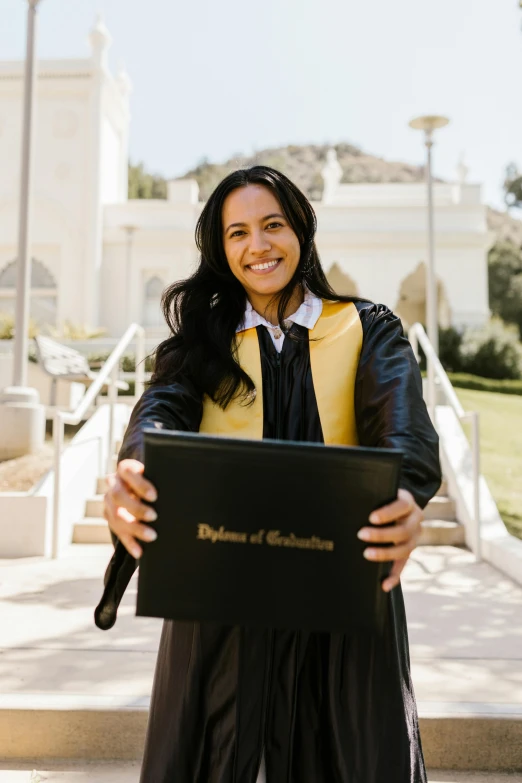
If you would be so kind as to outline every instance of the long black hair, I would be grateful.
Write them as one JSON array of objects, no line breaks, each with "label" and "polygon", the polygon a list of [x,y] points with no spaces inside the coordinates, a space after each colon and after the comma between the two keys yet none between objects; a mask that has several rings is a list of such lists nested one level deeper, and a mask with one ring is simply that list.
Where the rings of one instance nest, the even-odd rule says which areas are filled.
[{"label": "long black hair", "polygon": [[255,385],[238,363],[236,330],[243,317],[246,304],[245,290],[230,269],[224,250],[223,241],[222,210],[225,199],[235,189],[253,184],[267,187],[277,199],[286,218],[298,238],[300,249],[300,259],[293,277],[278,296],[278,319],[281,330],[285,331],[284,316],[297,284],[305,284],[312,293],[324,299],[334,301],[357,301],[357,297],[339,296],[330,286],[321,265],[314,239],[317,227],[316,215],[308,199],[284,174],[270,167],[260,165],[235,171],[222,180],[206,202],[196,225],[195,237],[200,256],[199,266],[191,277],[169,285],[162,297],[162,309],[172,335],[156,348],[154,371],[150,385],[165,385],[188,377],[199,392],[207,394],[224,409],[234,397],[241,396],[248,400]]}]

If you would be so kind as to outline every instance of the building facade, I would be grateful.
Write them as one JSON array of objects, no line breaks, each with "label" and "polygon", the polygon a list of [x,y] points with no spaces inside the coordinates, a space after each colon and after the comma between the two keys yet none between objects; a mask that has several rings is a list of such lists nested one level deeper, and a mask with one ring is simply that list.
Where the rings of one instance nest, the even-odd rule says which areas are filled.
[{"label": "building facade", "polygon": [[[106,62],[111,37],[100,20],[90,34],[91,58],[80,60],[40,61],[37,77],[31,232],[32,261],[31,315],[38,323],[58,325],[65,321],[105,327],[111,336],[119,336],[131,320],[144,324],[151,336],[164,334],[165,328],[159,308],[161,293],[168,284],[189,274],[198,261],[193,232],[203,204],[199,201],[197,182],[187,179],[169,181],[167,200],[127,200],[127,181],[130,80],[124,71],[113,76]],[[425,318],[426,233],[427,229],[426,189],[423,184],[342,184],[339,164],[332,149],[322,173],[325,184],[322,202],[313,203],[318,219],[317,247],[330,280],[340,293],[354,293],[386,304],[400,314],[406,325]],[[487,252],[493,241],[486,224],[486,210],[479,185],[466,183],[466,171],[461,166],[454,184],[436,184],[434,189],[439,315],[442,325],[479,325],[488,319]],[[23,87],[23,62],[0,62],[0,313],[14,313]]]}]

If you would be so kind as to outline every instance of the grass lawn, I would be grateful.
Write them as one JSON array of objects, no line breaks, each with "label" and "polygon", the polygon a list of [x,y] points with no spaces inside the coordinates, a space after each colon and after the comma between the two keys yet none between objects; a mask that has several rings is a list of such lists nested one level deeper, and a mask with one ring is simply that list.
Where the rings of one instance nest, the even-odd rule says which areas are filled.
[{"label": "grass lawn", "polygon": [[456,392],[465,410],[476,410],[480,415],[481,464],[481,471],[485,477],[507,528],[514,535],[522,539],[522,396],[462,389],[456,388]]}]

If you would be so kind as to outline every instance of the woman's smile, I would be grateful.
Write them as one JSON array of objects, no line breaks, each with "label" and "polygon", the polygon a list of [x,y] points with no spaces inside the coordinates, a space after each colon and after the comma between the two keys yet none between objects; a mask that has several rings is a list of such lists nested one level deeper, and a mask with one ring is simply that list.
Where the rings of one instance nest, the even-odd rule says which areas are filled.
[{"label": "woman's smile", "polygon": [[269,260],[256,262],[246,266],[250,271],[257,275],[261,275],[268,274],[274,270],[282,261],[282,259],[271,259]]}]

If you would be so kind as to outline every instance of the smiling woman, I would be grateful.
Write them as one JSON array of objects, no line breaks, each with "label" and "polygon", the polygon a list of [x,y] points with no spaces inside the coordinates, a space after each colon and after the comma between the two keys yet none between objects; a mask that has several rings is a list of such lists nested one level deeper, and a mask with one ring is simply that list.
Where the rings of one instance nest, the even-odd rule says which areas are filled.
[{"label": "smiling woman", "polygon": [[[289,222],[280,211],[280,206],[273,192],[261,185],[251,184],[234,191],[227,196],[223,204],[224,248],[231,271],[243,287],[254,309],[265,316],[270,323],[277,323],[277,294],[289,285],[294,278],[299,263],[301,251],[298,239]],[[289,307],[291,312],[296,311],[303,299],[302,287],[296,286]],[[238,217],[242,219],[238,222],[232,222]]]},{"label": "smiling woman", "polygon": [[[290,780],[305,783],[426,783],[415,700],[410,676],[407,630],[399,576],[418,539],[423,508],[439,487],[438,440],[424,404],[419,367],[398,318],[383,305],[335,293],[326,280],[315,245],[316,218],[311,204],[292,182],[275,169],[261,166],[233,172],[220,183],[203,208],[195,234],[201,262],[192,276],[169,287],[163,296],[163,310],[172,335],[158,347],[152,383],[135,407],[120,453],[117,472],[105,501],[105,512],[116,542],[95,622],[104,630],[114,625],[118,604],[142,553],[140,542],[155,540],[154,510],[142,500],[155,501],[156,490],[143,476],[143,428],[148,426],[256,438],[401,449],[403,459],[398,499],[373,513],[357,536],[368,544],[363,553],[368,560],[390,562],[390,576],[383,581],[387,616],[383,637],[367,633],[315,633],[267,628],[225,627],[210,623],[165,621],[158,657],[141,779],[143,783],[285,783]],[[258,492],[270,493],[270,475],[252,480],[252,503]],[[274,544],[295,545],[289,525]],[[276,506],[268,516],[275,536],[280,522]],[[315,520],[318,542],[322,542],[321,517]],[[278,488],[284,491],[285,475],[277,475]],[[238,511],[248,516],[249,506]]]}]

